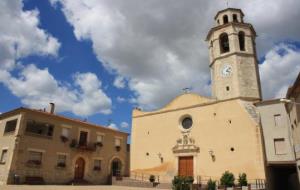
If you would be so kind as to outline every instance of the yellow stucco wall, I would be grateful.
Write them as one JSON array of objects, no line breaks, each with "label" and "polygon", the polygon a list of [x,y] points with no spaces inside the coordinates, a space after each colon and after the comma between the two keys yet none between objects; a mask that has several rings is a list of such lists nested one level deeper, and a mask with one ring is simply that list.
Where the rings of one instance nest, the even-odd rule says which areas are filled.
[{"label": "yellow stucco wall", "polygon": [[[224,101],[214,102],[210,99],[204,98],[194,94],[185,94],[176,98],[163,109],[152,112],[144,112],[137,110],[133,110],[132,129],[131,152],[131,171],[136,172],[160,175],[161,181],[170,181],[174,176],[178,174],[178,156],[194,155],[194,176],[200,176],[203,178],[211,177],[217,179],[227,170],[232,171],[237,177],[240,172],[245,172],[249,179],[265,179],[264,162],[260,129],[259,124],[254,121],[244,107],[245,102],[238,99]],[[199,147],[200,151],[196,153],[173,154],[172,148],[176,145],[177,140],[182,137],[181,119],[186,115],[192,116],[193,121],[193,125],[190,131],[190,135],[195,141],[195,145]],[[209,151],[212,150],[215,156],[215,161],[213,161]],[[162,164],[159,155],[164,158]],[[232,146],[235,151],[230,151]],[[169,105],[176,105],[175,107]]]}]

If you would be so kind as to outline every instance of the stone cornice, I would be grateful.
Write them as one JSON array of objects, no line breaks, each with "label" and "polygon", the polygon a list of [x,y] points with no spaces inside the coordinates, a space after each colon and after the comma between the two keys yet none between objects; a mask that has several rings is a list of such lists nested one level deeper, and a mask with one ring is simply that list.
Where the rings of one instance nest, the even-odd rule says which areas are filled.
[{"label": "stone cornice", "polygon": [[218,100],[211,102],[204,103],[200,104],[196,104],[192,106],[188,106],[180,108],[167,110],[155,112],[142,114],[143,115],[133,116],[133,118],[147,117],[146,116],[156,115],[171,112],[178,111],[188,109],[199,107],[208,106],[206,105],[211,105],[223,102],[235,100],[242,100],[256,102],[260,101],[262,99],[257,98],[245,97],[235,97],[237,98],[233,98],[224,100]]}]

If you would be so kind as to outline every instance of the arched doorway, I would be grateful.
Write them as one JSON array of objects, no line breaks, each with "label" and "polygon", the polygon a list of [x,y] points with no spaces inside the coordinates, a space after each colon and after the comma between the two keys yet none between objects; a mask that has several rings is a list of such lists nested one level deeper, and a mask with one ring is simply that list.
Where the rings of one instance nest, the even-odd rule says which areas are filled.
[{"label": "arched doorway", "polygon": [[122,162],[117,158],[115,158],[111,163],[111,168],[112,176],[121,176]]},{"label": "arched doorway", "polygon": [[81,157],[80,157],[76,160],[75,164],[75,168],[74,179],[83,179],[84,177],[85,166],[85,162],[83,158]]}]

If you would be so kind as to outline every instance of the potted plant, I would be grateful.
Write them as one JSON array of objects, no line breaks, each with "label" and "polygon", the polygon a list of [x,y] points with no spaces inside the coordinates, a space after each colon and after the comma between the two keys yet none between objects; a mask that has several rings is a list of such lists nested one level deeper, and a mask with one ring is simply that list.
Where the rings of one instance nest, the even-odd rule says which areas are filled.
[{"label": "potted plant", "polygon": [[228,190],[233,190],[234,183],[235,179],[234,175],[230,172],[229,171],[225,171],[225,174],[224,172],[220,180],[222,186],[223,186]]},{"label": "potted plant", "polygon": [[59,162],[57,165],[57,167],[61,168],[65,168],[66,166],[66,164],[62,162]]},{"label": "potted plant", "polygon": [[33,167],[37,167],[41,166],[42,162],[41,164],[41,161],[37,160],[28,160],[26,164],[28,165],[26,166]]},{"label": "potted plant", "polygon": [[216,181],[214,181],[211,179],[209,179],[207,183],[207,189],[210,190],[216,190]]},{"label": "potted plant", "polygon": [[116,146],[116,151],[118,151],[118,153],[121,149],[121,147],[120,146]]},{"label": "potted plant", "polygon": [[95,145],[95,147],[102,147],[103,145],[103,143],[101,142],[96,142]]},{"label": "potted plant", "polygon": [[247,175],[244,173],[240,174],[239,173],[238,183],[241,188],[242,186],[242,190],[247,190],[248,188]]},{"label": "potted plant", "polygon": [[65,143],[69,140],[68,137],[67,137],[63,135],[60,136],[62,137],[60,137],[62,142]]},{"label": "potted plant", "polygon": [[101,171],[101,167],[99,166],[94,166],[93,170],[96,171]]},{"label": "potted plant", "polygon": [[153,185],[154,188],[155,184],[155,176],[154,175],[150,175],[149,178],[150,183],[154,184]]},{"label": "potted plant", "polygon": [[71,149],[72,148],[76,148],[77,144],[77,141],[74,139],[73,138],[70,144]]}]

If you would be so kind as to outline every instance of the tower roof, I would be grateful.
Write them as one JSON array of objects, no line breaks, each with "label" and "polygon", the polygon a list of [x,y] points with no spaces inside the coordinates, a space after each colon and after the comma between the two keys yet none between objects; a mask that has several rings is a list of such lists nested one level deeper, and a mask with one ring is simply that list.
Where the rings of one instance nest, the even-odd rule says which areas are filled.
[{"label": "tower roof", "polygon": [[254,35],[255,36],[256,36],[256,32],[252,25],[253,24],[245,23],[230,23],[222,25],[221,25],[211,28],[207,35],[206,40],[207,41],[208,41],[212,33],[215,31],[228,26],[231,25],[236,25],[244,27],[249,27],[252,31]]},{"label": "tower roof", "polygon": [[244,15],[244,14],[241,9],[235,8],[228,8],[226,9],[225,9],[218,11],[215,17],[213,18],[216,19],[217,18],[219,14],[224,12],[227,11],[236,11],[240,12],[243,17]]}]

